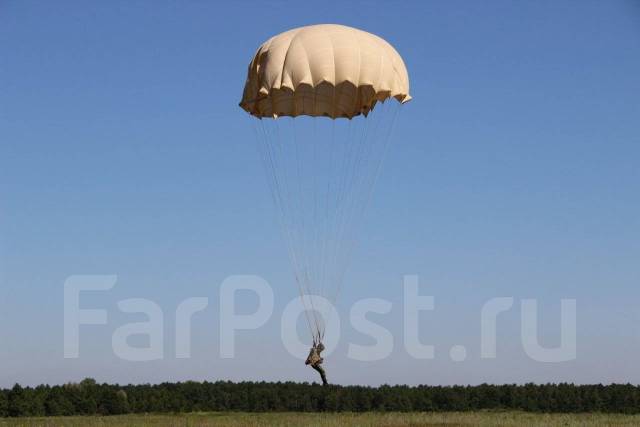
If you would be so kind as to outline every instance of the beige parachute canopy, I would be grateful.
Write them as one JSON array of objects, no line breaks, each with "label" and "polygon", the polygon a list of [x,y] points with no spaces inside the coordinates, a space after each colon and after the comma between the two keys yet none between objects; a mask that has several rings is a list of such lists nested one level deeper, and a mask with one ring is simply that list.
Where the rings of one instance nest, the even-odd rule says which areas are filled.
[{"label": "beige parachute canopy", "polygon": [[408,74],[402,58],[391,45],[379,37],[361,30],[341,25],[323,24],[293,29],[272,37],[259,48],[249,66],[247,78],[240,107],[256,117],[300,116],[326,116],[334,119],[341,117],[351,118],[361,114],[366,115],[379,102],[392,97],[402,103],[410,101]]}]

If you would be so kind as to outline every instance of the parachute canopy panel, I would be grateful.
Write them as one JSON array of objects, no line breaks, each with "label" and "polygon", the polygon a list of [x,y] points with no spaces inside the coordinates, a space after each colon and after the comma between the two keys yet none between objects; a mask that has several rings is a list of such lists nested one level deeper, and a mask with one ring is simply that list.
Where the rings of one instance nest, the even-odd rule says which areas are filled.
[{"label": "parachute canopy panel", "polygon": [[342,117],[349,118],[362,114],[367,115],[378,101],[394,98],[402,103],[410,100],[408,74],[403,60],[394,48],[382,38],[358,29],[340,25],[324,24],[303,27],[284,32],[271,38],[259,48],[249,66],[247,78],[240,106],[249,113],[257,117],[301,116],[326,116],[334,119]]}]

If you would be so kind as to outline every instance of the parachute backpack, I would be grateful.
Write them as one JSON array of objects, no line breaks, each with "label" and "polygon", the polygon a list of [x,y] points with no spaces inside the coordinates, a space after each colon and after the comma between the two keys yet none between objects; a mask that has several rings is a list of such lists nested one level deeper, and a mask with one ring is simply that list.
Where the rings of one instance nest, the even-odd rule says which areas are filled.
[{"label": "parachute backpack", "polygon": [[[324,24],[298,28],[276,35],[260,46],[250,64],[240,107],[259,120],[253,120],[258,147],[267,173],[269,185],[279,216],[313,344],[312,350],[322,348],[329,319],[323,319],[318,310],[322,302],[335,304],[341,291],[344,275],[356,242],[356,230],[368,205],[400,106],[410,100],[408,74],[403,60],[393,47],[378,36],[348,26]],[[323,359],[319,357],[315,367],[316,371]]]}]

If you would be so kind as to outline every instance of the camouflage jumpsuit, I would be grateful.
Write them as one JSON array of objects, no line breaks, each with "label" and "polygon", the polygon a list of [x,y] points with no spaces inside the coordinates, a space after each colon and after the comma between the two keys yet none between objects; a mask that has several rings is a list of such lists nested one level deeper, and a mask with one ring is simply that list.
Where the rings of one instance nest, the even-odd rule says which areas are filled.
[{"label": "camouflage jumpsuit", "polygon": [[311,348],[308,356],[305,363],[307,365],[309,365],[319,373],[322,379],[323,385],[328,385],[325,372],[321,365],[323,363],[323,359],[319,354],[324,350],[324,346],[321,342]]}]

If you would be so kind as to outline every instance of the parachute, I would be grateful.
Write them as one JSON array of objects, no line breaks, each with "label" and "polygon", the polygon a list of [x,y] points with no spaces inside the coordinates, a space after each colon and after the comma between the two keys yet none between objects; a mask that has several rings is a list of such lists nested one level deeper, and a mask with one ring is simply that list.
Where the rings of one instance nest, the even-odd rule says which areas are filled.
[{"label": "parachute", "polygon": [[298,28],[276,35],[260,46],[250,64],[240,107],[259,120],[253,120],[258,148],[267,173],[269,187],[278,212],[300,295],[305,306],[305,317],[314,345],[321,342],[325,333],[325,323],[313,305],[313,296],[321,296],[336,304],[341,289],[344,275],[357,240],[357,228],[369,203],[374,185],[390,141],[390,137],[400,106],[410,100],[408,74],[402,58],[390,44],[375,35],[348,26],[325,24]]}]

